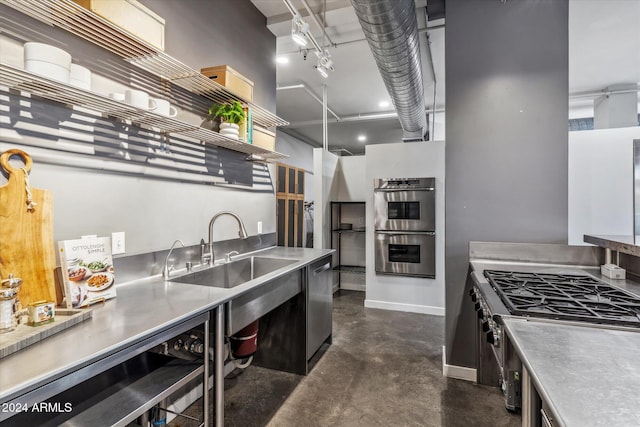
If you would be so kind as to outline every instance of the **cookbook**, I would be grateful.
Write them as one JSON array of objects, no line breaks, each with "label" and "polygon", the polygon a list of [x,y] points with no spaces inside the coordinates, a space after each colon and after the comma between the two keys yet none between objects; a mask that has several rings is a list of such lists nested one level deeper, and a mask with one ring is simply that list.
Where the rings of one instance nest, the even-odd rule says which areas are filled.
[{"label": "cookbook", "polygon": [[67,240],[58,242],[64,292],[64,302],[67,308],[78,307],[87,307],[92,304],[116,297],[115,280],[115,272],[111,252],[111,237],[93,237],[73,240]]}]

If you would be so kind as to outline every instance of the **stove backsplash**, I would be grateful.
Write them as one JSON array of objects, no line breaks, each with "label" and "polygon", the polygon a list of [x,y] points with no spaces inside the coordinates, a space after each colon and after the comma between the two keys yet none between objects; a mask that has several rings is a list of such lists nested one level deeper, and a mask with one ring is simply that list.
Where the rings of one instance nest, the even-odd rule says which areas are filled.
[{"label": "stove backsplash", "polygon": [[[640,257],[638,257],[626,254],[620,253],[620,259],[619,266],[627,271],[627,279],[630,274],[635,276],[629,279],[640,283]],[[613,261],[616,262],[616,258],[614,254]]]}]

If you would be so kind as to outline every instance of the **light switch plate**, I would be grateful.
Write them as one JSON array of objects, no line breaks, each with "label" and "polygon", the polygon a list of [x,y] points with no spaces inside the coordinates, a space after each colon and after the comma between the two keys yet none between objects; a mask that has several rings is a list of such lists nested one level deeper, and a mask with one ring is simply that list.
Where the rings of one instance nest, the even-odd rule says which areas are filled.
[{"label": "light switch plate", "polygon": [[114,232],[111,239],[112,245],[112,255],[123,254],[125,253],[125,232]]}]

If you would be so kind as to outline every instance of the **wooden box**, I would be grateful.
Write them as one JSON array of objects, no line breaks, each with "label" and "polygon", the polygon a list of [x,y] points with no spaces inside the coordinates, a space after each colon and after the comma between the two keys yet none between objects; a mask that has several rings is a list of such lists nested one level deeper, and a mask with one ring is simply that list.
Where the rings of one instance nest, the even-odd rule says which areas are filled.
[{"label": "wooden box", "polygon": [[275,151],[275,133],[254,124],[253,126],[252,143],[254,145],[271,151]]},{"label": "wooden box", "polygon": [[213,67],[203,68],[200,70],[202,74],[208,77],[228,89],[236,95],[249,102],[253,101],[253,89],[254,83],[232,68],[227,65],[222,65]]},{"label": "wooden box", "polygon": [[140,39],[161,50],[164,51],[165,47],[165,38],[164,34],[165,26],[165,20],[140,3],[136,0],[73,0],[74,2],[99,15],[129,32]]}]

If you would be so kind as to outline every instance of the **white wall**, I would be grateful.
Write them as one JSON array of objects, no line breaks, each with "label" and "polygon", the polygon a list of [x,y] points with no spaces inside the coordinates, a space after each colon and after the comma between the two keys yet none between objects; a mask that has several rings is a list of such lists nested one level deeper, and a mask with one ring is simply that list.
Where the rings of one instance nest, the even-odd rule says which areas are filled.
[{"label": "white wall", "polygon": [[330,201],[336,200],[338,188],[338,173],[337,175],[339,157],[321,148],[313,148],[314,168],[314,186],[315,202],[314,215],[314,248],[330,248],[330,234],[331,208]]},{"label": "white wall", "polygon": [[[441,141],[427,142],[385,144],[366,146],[366,212],[368,228],[366,234],[366,295],[365,306],[369,307],[440,315],[444,315],[445,265],[444,260],[445,202],[445,142]],[[373,182],[375,178],[392,178],[395,177],[436,177],[436,279],[375,275],[374,248],[374,231],[372,226],[374,222],[373,199]]]},{"label": "white wall", "polygon": [[346,156],[339,159],[339,178],[337,198],[338,201],[365,201],[366,195],[366,176],[365,172],[366,164],[366,160],[365,156]]},{"label": "white wall", "polygon": [[569,132],[568,171],[568,243],[572,245],[583,245],[583,234],[620,235],[633,235],[633,186],[634,182],[633,171],[633,139],[640,139],[640,127],[625,128],[605,129],[586,131]]}]

